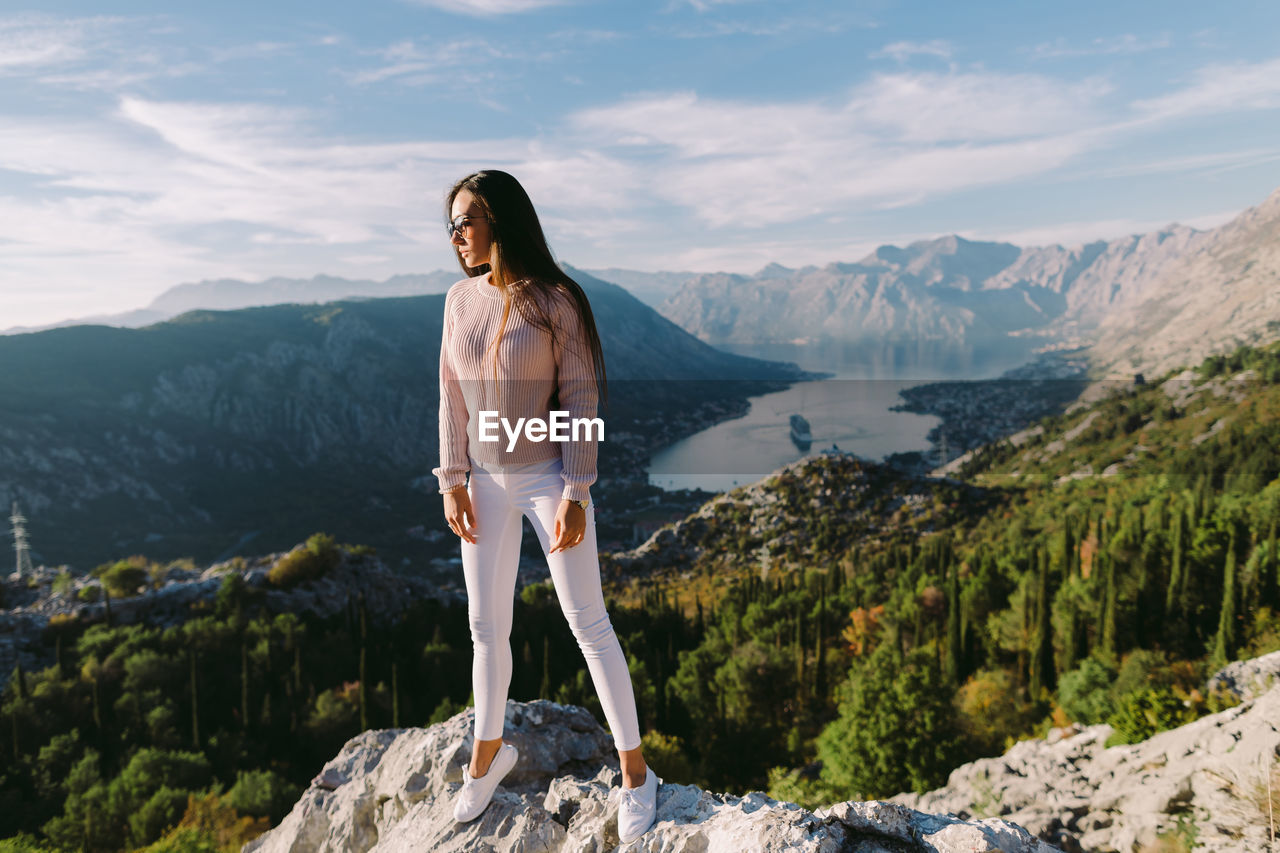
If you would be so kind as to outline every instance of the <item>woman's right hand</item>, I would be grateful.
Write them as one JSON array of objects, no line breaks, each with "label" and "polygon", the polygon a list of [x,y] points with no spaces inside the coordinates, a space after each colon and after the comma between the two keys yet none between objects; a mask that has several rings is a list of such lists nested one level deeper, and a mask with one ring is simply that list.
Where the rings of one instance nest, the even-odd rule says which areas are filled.
[{"label": "woman's right hand", "polygon": [[[464,487],[447,492],[443,495],[444,511],[446,519],[451,530],[461,538],[473,544],[476,542],[475,533],[478,529],[468,490]],[[470,519],[470,527],[464,526],[466,519]]]}]

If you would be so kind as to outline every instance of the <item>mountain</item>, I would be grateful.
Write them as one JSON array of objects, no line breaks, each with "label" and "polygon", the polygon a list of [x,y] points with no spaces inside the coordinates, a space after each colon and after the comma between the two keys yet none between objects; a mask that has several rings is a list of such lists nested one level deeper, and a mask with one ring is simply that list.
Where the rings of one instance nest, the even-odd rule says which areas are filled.
[{"label": "mountain", "polygon": [[1244,344],[1259,345],[1280,337],[1280,188],[1259,205],[1249,209],[1225,225],[1187,242],[1187,248],[1148,280],[1140,295],[1130,300],[1123,311],[1102,317],[1091,352],[1097,363],[1111,365],[1111,374],[1127,376],[1140,371],[1157,374],[1211,355],[1225,354]]},{"label": "mountain", "polygon": [[[254,551],[286,548],[319,529],[332,531],[345,541],[376,542],[381,552],[421,561],[424,545],[407,532],[413,527],[441,525],[431,468],[437,464],[438,358],[444,295],[189,312],[137,330],[91,325],[0,337],[0,396],[0,506],[17,499],[29,519],[31,545],[45,563],[66,562],[85,567],[140,550],[151,556],[227,557],[252,540]],[[649,449],[744,410],[749,395],[777,389],[804,374],[793,366],[724,354],[688,335],[615,285],[576,273],[591,301],[606,356],[610,396],[601,413],[608,427],[601,451],[601,478],[634,476]]]},{"label": "mountain", "polygon": [[421,275],[395,275],[381,282],[369,280],[352,280],[333,276],[317,275],[309,279],[273,277],[260,282],[250,282],[234,279],[220,279],[181,284],[168,289],[143,308],[111,314],[74,318],[40,326],[18,326],[0,330],[0,334],[24,333],[74,325],[101,325],[136,328],[169,319],[187,311],[199,309],[231,310],[239,308],[287,303],[318,303],[341,299],[367,298],[442,293],[459,278],[459,272],[441,270]]},{"label": "mountain", "polygon": [[698,273],[674,271],[646,272],[611,267],[585,269],[584,272],[598,278],[616,283],[622,286],[647,305],[656,308],[667,298],[679,290],[683,284],[699,275]]},{"label": "mountain", "polygon": [[1280,196],[1279,189],[1264,202],[1214,230],[1202,231],[1174,224],[1154,232],[1076,246],[1019,247],[1006,243],[973,241],[952,235],[913,243],[906,247],[882,246],[856,263],[835,263],[788,272],[770,267],[753,276],[719,273],[694,276],[658,308],[664,316],[711,344],[903,341],[999,352],[1014,346],[1043,349],[1086,348],[1096,372],[1128,376],[1143,370],[1159,372],[1244,343],[1266,342],[1280,334]]}]

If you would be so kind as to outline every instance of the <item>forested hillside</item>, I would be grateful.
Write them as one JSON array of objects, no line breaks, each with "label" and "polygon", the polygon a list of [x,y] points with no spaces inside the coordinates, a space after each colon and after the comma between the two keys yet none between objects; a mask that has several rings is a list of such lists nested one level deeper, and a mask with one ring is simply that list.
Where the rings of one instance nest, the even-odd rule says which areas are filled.
[{"label": "forested hillside", "polygon": [[[958,480],[896,480],[886,468],[853,457],[811,456],[752,486],[722,495],[636,551],[605,559],[611,617],[630,659],[649,763],[665,778],[738,793],[758,788],[807,806],[935,788],[959,765],[1071,721],[1112,723],[1117,740],[1136,741],[1224,706],[1225,698],[1202,693],[1205,676],[1221,663],[1280,648],[1276,543],[1280,506],[1280,345],[1208,360],[1194,370],[1154,379],[1053,417],[968,459]],[[346,739],[364,729],[444,720],[470,700],[470,638],[465,608],[424,601],[395,625],[379,626],[357,610],[326,622],[264,614],[230,574],[218,606],[180,627],[51,625],[57,664],[12,678],[0,705],[0,833],[41,832],[66,849],[133,850],[177,832],[280,817],[306,782]],[[543,697],[588,707],[603,721],[590,679],[550,584],[534,584],[515,602],[513,699]],[[223,836],[261,832],[249,822]],[[351,547],[342,559],[375,559]]]}]

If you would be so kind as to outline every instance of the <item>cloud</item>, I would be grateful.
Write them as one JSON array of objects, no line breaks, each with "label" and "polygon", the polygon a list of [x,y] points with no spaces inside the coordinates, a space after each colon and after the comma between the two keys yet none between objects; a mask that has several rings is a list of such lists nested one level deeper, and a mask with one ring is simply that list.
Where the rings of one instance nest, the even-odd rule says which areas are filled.
[{"label": "cloud", "polygon": [[1072,175],[1072,180],[1096,178],[1107,178],[1128,177],[1137,175],[1200,172],[1207,174],[1216,174],[1240,168],[1248,168],[1280,159],[1280,148],[1253,148],[1241,150],[1150,160],[1076,172]]},{"label": "cloud", "polygon": [[891,57],[900,63],[904,62],[913,55],[931,55],[946,59],[952,56],[952,47],[948,41],[941,39],[935,39],[927,42],[898,41],[886,45],[879,50],[869,54],[869,58]]},{"label": "cloud", "polygon": [[117,91],[158,79],[184,76],[203,70],[203,66],[187,60],[180,51],[160,49],[139,41],[139,32],[145,30],[147,34],[164,33],[170,29],[147,18],[108,16],[61,18],[40,14],[25,14],[0,18],[0,76],[22,76],[47,86],[84,91]]},{"label": "cloud", "polygon": [[416,5],[426,6],[449,12],[479,17],[489,17],[507,14],[531,12],[542,8],[573,2],[575,0],[409,0]]},{"label": "cloud", "polygon": [[345,72],[348,81],[358,86],[390,80],[409,85],[422,85],[434,83],[445,83],[451,86],[474,87],[493,78],[493,71],[484,68],[483,61],[506,58],[506,53],[484,39],[466,38],[426,45],[410,40],[403,40],[372,52],[383,59],[384,64],[380,67],[354,72]]},{"label": "cloud", "polygon": [[770,37],[809,32],[828,33],[839,33],[851,28],[869,28],[877,25],[859,12],[841,12],[818,15],[791,15],[780,17],[766,17],[758,20],[742,19],[721,19],[711,18],[700,20],[693,26],[685,23],[649,27],[651,32],[673,38],[711,38],[738,35]]},{"label": "cloud", "polygon": [[695,210],[699,220],[714,226],[763,226],[798,217],[866,209],[900,207],[948,191],[1015,180],[1055,169],[1098,143],[1091,126],[1101,121],[1093,103],[1110,88],[1100,79],[1068,84],[1028,74],[878,74],[840,102],[819,99],[770,103],[700,98],[690,91],[634,98],[616,105],[583,110],[569,117],[574,136],[602,150],[616,150],[652,164],[648,195]]},{"label": "cloud", "polygon": [[107,33],[128,19],[111,16],[99,16],[84,18],[58,18],[48,15],[31,13],[0,18],[0,74],[61,66],[81,60],[94,51]]},{"label": "cloud", "polygon": [[1174,224],[1181,224],[1201,231],[1218,227],[1240,215],[1241,210],[1233,209],[1179,219],[1166,218],[1161,220],[1121,218],[1064,222],[1026,228],[1000,229],[968,229],[956,232],[967,239],[1001,241],[1024,247],[1059,245],[1066,247],[1078,246],[1099,240],[1112,240],[1133,235],[1144,234],[1163,229]]},{"label": "cloud", "polygon": [[1092,40],[1089,44],[1081,46],[1071,46],[1061,37],[1052,42],[1042,43],[1028,49],[1023,47],[1022,52],[1029,52],[1035,59],[1096,55],[1134,54],[1170,47],[1172,42],[1168,34],[1146,39],[1129,33],[1116,36],[1099,37]]},{"label": "cloud", "polygon": [[1167,95],[1133,102],[1132,108],[1146,120],[1164,120],[1216,113],[1273,109],[1280,106],[1280,58],[1256,63],[1215,64],[1196,70],[1193,83]]},{"label": "cloud", "polygon": [[219,276],[255,280],[265,275],[321,270],[346,258],[391,257],[384,274],[443,263],[449,258],[443,226],[443,193],[451,182],[484,164],[516,173],[534,199],[551,236],[570,234],[569,246],[636,229],[631,203],[647,180],[642,169],[599,152],[533,140],[456,136],[442,142],[348,143],[326,137],[316,126],[326,117],[310,111],[250,103],[163,101],[130,95],[102,114],[85,113],[73,120],[8,116],[0,125],[0,169],[21,175],[31,191],[0,196],[0,219],[7,224],[0,248],[0,292],[15,294],[44,289],[77,296],[67,309],[51,316],[47,305],[20,306],[6,296],[0,310],[4,326],[141,303],[176,282]]},{"label": "cloud", "polygon": [[705,12],[717,7],[729,5],[734,5],[752,2],[756,2],[756,0],[674,0],[662,11],[670,11],[687,5],[688,6],[699,12]]}]

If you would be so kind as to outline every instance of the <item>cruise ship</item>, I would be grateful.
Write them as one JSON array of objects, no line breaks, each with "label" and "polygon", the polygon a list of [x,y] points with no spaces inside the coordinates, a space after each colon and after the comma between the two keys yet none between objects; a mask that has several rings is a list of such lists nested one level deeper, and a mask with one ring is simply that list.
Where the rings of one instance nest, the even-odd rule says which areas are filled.
[{"label": "cruise ship", "polygon": [[792,440],[799,444],[807,446],[812,442],[812,438],[808,421],[801,414],[792,414],[790,418],[790,432]]}]

